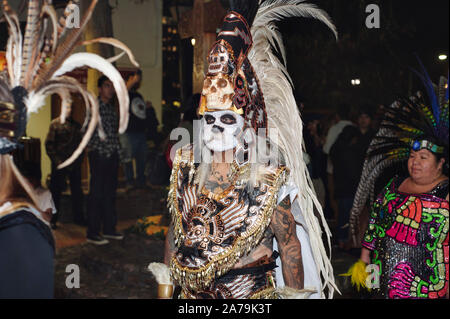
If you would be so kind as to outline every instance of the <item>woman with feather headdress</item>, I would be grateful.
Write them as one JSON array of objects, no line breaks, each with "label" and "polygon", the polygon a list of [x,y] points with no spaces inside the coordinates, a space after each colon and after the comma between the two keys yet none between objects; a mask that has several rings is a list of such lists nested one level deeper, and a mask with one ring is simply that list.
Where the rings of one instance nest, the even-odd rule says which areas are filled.
[{"label": "woman with feather headdress", "polygon": [[[58,94],[62,100],[61,122],[65,121],[68,107],[71,103],[71,93],[80,93],[84,100],[87,110],[86,132],[79,146],[71,156],[58,166],[62,169],[74,162],[81,153],[95,131],[99,120],[98,102],[92,93],[88,91],[75,79],[64,74],[80,67],[94,68],[105,74],[113,84],[119,99],[121,113],[120,132],[126,130],[128,118],[128,93],[124,82],[120,74],[110,62],[118,57],[107,60],[97,55],[89,53],[73,53],[76,46],[80,44],[80,37],[94,10],[97,0],[92,1],[80,23],[80,28],[72,29],[66,26],[64,16],[59,21],[51,0],[29,0],[27,22],[24,35],[22,33],[18,16],[10,6],[7,0],[2,0],[1,6],[9,31],[6,52],[6,68],[0,72],[0,270],[0,298],[53,298],[53,274],[54,241],[48,222],[38,208],[36,195],[31,186],[15,166],[11,152],[21,147],[19,140],[24,135],[29,116],[32,112],[37,112],[45,103],[45,98],[52,94]],[[123,43],[111,38],[101,38],[89,41],[108,43],[124,50],[134,60],[129,49]]]},{"label": "woman with feather headdress", "polygon": [[[427,299],[448,298],[449,290],[449,208],[448,165],[449,112],[448,79],[442,79],[437,93],[426,71],[422,66],[423,74],[419,74],[427,90],[429,101],[420,93],[413,97],[397,101],[388,108],[378,133],[371,144],[351,213],[352,235],[356,234],[358,218],[368,198],[373,203],[368,228],[362,240],[362,249],[361,258],[346,275],[351,276],[355,285],[371,288],[374,298],[405,299]],[[389,167],[400,163],[407,164],[409,176],[394,176],[374,202],[373,190],[378,177]],[[367,278],[366,267],[370,264],[375,266],[370,279]]]},{"label": "woman with feather headdress", "polygon": [[[169,197],[169,207],[173,218],[166,244],[166,268],[158,264],[151,264],[150,269],[156,274],[161,293],[170,298],[172,282],[181,288],[183,298],[201,299],[206,298],[244,299],[253,298],[317,298],[332,297],[335,287],[332,267],[322,240],[323,228],[329,240],[330,233],[312,186],[303,157],[302,123],[286,66],[280,59],[286,61],[281,36],[274,23],[286,17],[314,17],[325,23],[335,32],[334,27],[325,13],[314,6],[298,0],[280,1],[237,0],[230,2],[230,8],[208,58],[208,71],[204,83],[199,112],[203,116],[200,136],[194,144],[178,150],[174,160]],[[318,213],[319,220],[314,213],[315,207]]]}]

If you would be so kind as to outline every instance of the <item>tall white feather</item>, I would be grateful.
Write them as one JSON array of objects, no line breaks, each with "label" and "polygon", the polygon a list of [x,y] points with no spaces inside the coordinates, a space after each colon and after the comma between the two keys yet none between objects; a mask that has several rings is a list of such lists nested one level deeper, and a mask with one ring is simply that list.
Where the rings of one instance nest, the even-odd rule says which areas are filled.
[{"label": "tall white feather", "polygon": [[110,79],[114,86],[119,101],[120,119],[119,131],[122,135],[126,130],[128,125],[129,115],[128,111],[129,105],[129,97],[127,88],[119,71],[110,63],[105,59],[93,53],[75,53],[65,60],[61,67],[56,71],[53,77],[57,77],[78,68],[85,66],[98,70]]},{"label": "tall white feather", "polygon": [[19,20],[16,14],[14,12],[10,16],[7,11],[4,11],[4,15],[9,26],[9,30],[11,34],[8,40],[7,51],[8,53],[7,58],[9,58],[8,61],[13,61],[10,71],[12,73],[11,80],[11,86],[16,87],[20,85],[20,81],[22,62],[23,37],[21,32]]},{"label": "tall white feather", "polygon": [[82,153],[88,144],[94,133],[99,122],[99,108],[98,99],[90,92],[86,92],[88,97],[90,101],[91,109],[91,119],[88,126],[87,130],[80,144],[71,156],[71,157],[58,166],[58,169],[62,169],[72,164]]},{"label": "tall white feather", "polygon": [[[286,161],[287,166],[291,172],[289,182],[297,186],[299,190],[297,199],[304,217],[311,244],[312,251],[317,270],[321,275],[324,282],[322,288],[328,287],[329,291],[328,297],[332,298],[336,288],[332,265],[322,240],[322,224],[327,238],[329,247],[331,248],[331,233],[323,214],[322,208],[318,200],[304,160],[303,122],[293,93],[292,82],[289,76],[287,68],[273,52],[278,45],[281,54],[286,62],[282,38],[274,23],[282,19],[290,17],[313,17],[325,23],[336,34],[336,29],[325,12],[309,4],[304,4],[302,0],[283,0],[275,1],[271,0],[263,3],[260,7],[252,27],[252,33],[254,44],[249,54],[249,59],[257,74],[264,96],[268,117],[269,132],[277,134],[278,142]],[[321,221],[315,216],[315,208]]]}]

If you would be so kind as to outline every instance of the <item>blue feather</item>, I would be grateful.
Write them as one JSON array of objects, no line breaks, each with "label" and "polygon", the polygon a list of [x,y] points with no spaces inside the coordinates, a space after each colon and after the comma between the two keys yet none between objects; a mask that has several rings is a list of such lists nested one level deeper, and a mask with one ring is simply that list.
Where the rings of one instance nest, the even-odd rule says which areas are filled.
[{"label": "blue feather", "polygon": [[427,90],[433,111],[434,116],[438,125],[440,124],[440,107],[439,103],[438,98],[434,89],[433,84],[426,69],[420,59],[416,54],[417,59],[422,69],[423,74],[421,74],[417,71],[413,70],[421,79]]}]

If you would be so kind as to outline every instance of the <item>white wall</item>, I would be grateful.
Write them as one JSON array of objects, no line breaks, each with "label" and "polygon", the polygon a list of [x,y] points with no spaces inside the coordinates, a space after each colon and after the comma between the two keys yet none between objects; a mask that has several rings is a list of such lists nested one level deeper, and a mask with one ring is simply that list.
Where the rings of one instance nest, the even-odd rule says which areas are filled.
[{"label": "white wall", "polygon": [[[142,2],[130,0],[125,1],[121,0],[113,11],[113,29],[114,37],[122,41],[131,49],[143,72],[143,81],[139,92],[143,95],[146,100],[150,100],[154,106],[161,124],[162,112],[162,74],[163,70],[162,59],[162,28],[163,0],[147,0]],[[117,64],[118,67],[134,67],[125,56]],[[117,2],[111,1],[111,5]]]},{"label": "white wall", "polygon": [[45,141],[49,128],[51,120],[51,107],[50,98],[47,98],[46,105],[42,107],[38,113],[34,113],[30,116],[27,127],[27,136],[35,138],[39,138],[41,142],[41,161],[42,179],[42,183],[45,187],[45,182],[47,175],[51,173],[51,162],[46,152],[45,147]]}]

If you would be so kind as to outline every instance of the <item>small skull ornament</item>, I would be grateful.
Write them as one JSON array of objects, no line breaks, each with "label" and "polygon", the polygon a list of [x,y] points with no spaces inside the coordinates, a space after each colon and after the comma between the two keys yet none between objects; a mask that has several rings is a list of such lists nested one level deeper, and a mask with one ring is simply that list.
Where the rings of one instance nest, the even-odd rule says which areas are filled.
[{"label": "small skull ornament", "polygon": [[231,108],[233,103],[234,90],[232,85],[230,81],[226,75],[220,73],[214,76],[208,76],[205,80],[202,95],[206,100],[206,104],[208,109],[217,110],[226,110]]},{"label": "small skull ornament", "polygon": [[212,50],[209,57],[209,61],[208,74],[213,75],[220,73],[228,73],[229,54],[228,53],[227,48],[222,45],[218,43],[217,43]]}]

